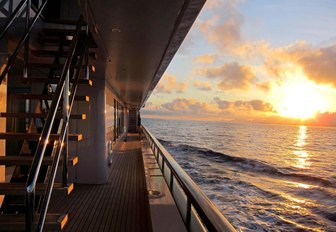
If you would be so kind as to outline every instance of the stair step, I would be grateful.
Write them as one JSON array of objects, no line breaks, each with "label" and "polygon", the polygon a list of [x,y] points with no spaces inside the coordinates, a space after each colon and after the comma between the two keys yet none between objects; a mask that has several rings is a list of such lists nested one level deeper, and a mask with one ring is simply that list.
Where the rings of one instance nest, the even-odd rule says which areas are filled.
[{"label": "stair step", "polygon": [[[60,44],[64,46],[69,46],[73,43],[72,42],[71,40],[60,40],[59,38],[55,37],[48,37],[42,34],[38,37],[38,42],[43,45],[50,46],[55,46],[59,47]],[[94,40],[93,39],[89,39],[88,43],[88,47],[91,48],[96,48],[98,47]]]},{"label": "stair step", "polygon": [[[56,56],[63,57],[67,57],[68,55],[68,51],[64,51],[46,50],[33,50],[31,51],[33,55],[41,57],[52,57]],[[96,59],[97,59],[96,53],[94,52],[89,52],[89,58]]]},{"label": "stair step", "polygon": [[[0,112],[0,117],[9,118],[46,118],[47,116],[47,114],[45,113],[8,113],[2,112],[1,114]],[[86,114],[71,114],[70,117],[70,119],[74,119],[85,120],[86,118]],[[61,113],[57,113],[56,116],[57,119],[63,118],[63,114]]]},{"label": "stair step", "polygon": [[41,44],[51,46],[57,46],[57,48],[60,44],[64,46],[69,46],[73,43],[72,42],[71,40],[61,40],[58,38],[51,37],[47,37],[44,35],[40,35],[39,39],[38,37],[38,42]]},{"label": "stair step", "polygon": [[[22,195],[26,194],[26,183],[0,183],[0,195]],[[67,184],[69,185],[65,187],[64,188],[62,183],[54,183],[53,192],[53,194],[62,194],[69,195],[72,191],[74,187],[74,183]],[[44,194],[47,187],[47,184],[43,183],[37,183],[36,186],[35,193],[38,195],[42,195]]]},{"label": "stair step", "polygon": [[[64,66],[64,64],[57,64],[41,63],[31,63],[27,65],[29,66],[27,67],[34,68],[39,68],[58,69],[62,69]],[[83,69],[87,67],[83,65],[72,65],[69,67],[76,69],[82,68]],[[95,67],[93,65],[89,65],[89,71],[91,72],[95,72]]]},{"label": "stair step", "polygon": [[68,25],[72,25],[76,26],[78,24],[78,20],[74,19],[61,19],[53,18],[49,19],[49,18],[45,20],[46,22],[50,23],[59,24]]},{"label": "stair step", "polygon": [[[59,78],[55,78],[39,77],[31,77],[27,78],[22,78],[22,82],[36,82],[45,83],[58,84],[59,80]],[[92,80],[79,79],[79,80],[78,84],[85,85],[93,86],[92,85]],[[72,82],[71,79],[70,82]]]},{"label": "stair step", "polygon": [[[43,28],[41,29],[42,33],[43,33],[48,36],[61,36],[74,35],[75,31],[75,29],[56,28]],[[83,30],[80,31],[82,32],[80,33],[85,34],[85,31]]]},{"label": "stair step", "polygon": [[[53,95],[49,95],[35,94],[11,94],[12,99],[21,100],[29,99],[32,100],[51,100],[53,99]],[[89,102],[90,98],[89,96],[75,96],[75,100],[80,101],[82,101]]]},{"label": "stair step", "polygon": [[[9,132],[5,133],[0,133],[0,139],[17,140],[23,140],[27,139],[32,140],[39,140],[40,136],[40,134],[38,133],[18,133]],[[69,134],[69,138],[67,138],[71,141],[81,141],[82,139],[82,134]],[[56,140],[60,137],[59,136],[58,134],[50,134],[49,140]]]},{"label": "stair step", "polygon": [[[28,166],[32,164],[33,158],[32,156],[0,156],[0,165],[9,165],[9,166],[13,165],[24,166]],[[76,156],[75,156],[68,159],[68,165],[72,167],[77,165],[78,161],[78,157]],[[53,157],[44,157],[43,162],[42,160],[42,165],[52,165],[53,159]],[[62,162],[62,158],[59,163],[59,165],[61,165],[63,161]]]},{"label": "stair step", "polygon": [[[24,231],[25,229],[25,215],[23,214],[1,214],[0,217],[0,231]],[[68,220],[68,215],[66,214],[47,214],[44,226],[44,231],[61,231],[64,227],[66,224]],[[34,225],[37,226],[38,218],[39,220],[39,215],[35,215],[34,218]]]}]

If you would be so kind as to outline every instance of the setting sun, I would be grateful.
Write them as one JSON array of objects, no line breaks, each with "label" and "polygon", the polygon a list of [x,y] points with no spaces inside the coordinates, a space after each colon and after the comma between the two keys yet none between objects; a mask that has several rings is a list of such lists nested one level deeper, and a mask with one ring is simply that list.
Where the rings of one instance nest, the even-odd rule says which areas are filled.
[{"label": "setting sun", "polygon": [[279,101],[279,114],[282,116],[301,119],[313,118],[315,114],[319,112],[323,112],[327,110],[329,105],[327,99],[323,95],[323,93],[319,86],[307,80],[296,80],[283,85],[281,89],[282,89],[281,94]]}]

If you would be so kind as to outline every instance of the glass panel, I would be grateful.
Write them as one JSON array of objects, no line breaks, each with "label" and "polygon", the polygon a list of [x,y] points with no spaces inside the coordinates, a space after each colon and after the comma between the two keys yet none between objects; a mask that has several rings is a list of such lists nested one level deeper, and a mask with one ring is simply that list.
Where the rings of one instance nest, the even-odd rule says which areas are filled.
[{"label": "glass panel", "polygon": [[187,198],[175,177],[174,176],[173,187],[173,191],[172,193],[178,208],[182,216],[184,221],[186,221],[187,202]]},{"label": "glass panel", "polygon": [[170,186],[170,180],[171,172],[169,168],[165,162],[164,167],[164,176],[167,184],[170,188],[169,184]]},{"label": "glass panel", "polygon": [[205,227],[203,225],[196,211],[192,205],[191,210],[190,227],[190,231],[195,232],[202,232],[207,231]]},{"label": "glass panel", "polygon": [[157,149],[156,148],[153,150],[155,158],[157,158]]},{"label": "glass panel", "polygon": [[162,157],[163,156],[159,155],[159,158],[158,163],[161,170],[162,162]]}]

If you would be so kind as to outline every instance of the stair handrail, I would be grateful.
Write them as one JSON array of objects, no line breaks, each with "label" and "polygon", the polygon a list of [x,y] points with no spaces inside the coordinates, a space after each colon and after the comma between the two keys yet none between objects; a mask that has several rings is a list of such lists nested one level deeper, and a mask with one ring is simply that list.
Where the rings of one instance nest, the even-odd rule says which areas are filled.
[{"label": "stair handrail", "polygon": [[[69,84],[69,73],[70,67],[80,36],[81,29],[84,22],[83,18],[84,17],[80,16],[72,41],[68,56],[63,67],[61,74],[60,80],[55,91],[50,108],[47,115],[44,126],[41,133],[31,167],[27,180],[26,187],[26,231],[33,231],[33,221],[35,210],[35,191],[37,179],[40,172],[41,165],[43,160],[45,151],[48,143],[52,127],[62,96],[65,90],[68,90],[68,85],[66,88],[66,84],[70,85]],[[67,116],[67,120],[69,118],[69,114],[71,109],[67,109],[68,111]],[[65,99],[68,92],[62,97]],[[75,96],[72,94],[72,98]]]},{"label": "stair handrail", "polygon": [[5,34],[11,26],[16,20],[24,8],[25,4],[26,6],[28,2],[28,0],[22,0],[17,6],[14,11],[13,11],[11,15],[6,22],[2,27],[0,31],[0,40],[2,39]]},{"label": "stair handrail", "polygon": [[[51,172],[48,181],[47,188],[46,188],[42,203],[42,206],[38,223],[38,231],[43,231],[43,228],[47,212],[48,207],[50,202],[51,195],[55,180],[57,169],[62,151],[69,141],[64,142],[65,138],[67,141],[69,119],[76,93],[79,79],[81,71],[77,71],[75,79],[72,86],[70,99],[69,102],[69,108],[66,114],[66,120],[63,119],[61,131],[60,136],[58,140],[54,159],[51,168]],[[83,65],[85,52],[85,45],[82,50],[79,63],[80,65],[79,70],[80,70]],[[66,152],[62,152],[64,153],[63,160],[63,168],[67,166],[67,156]],[[67,175],[67,167],[65,173],[63,171],[63,184],[67,182],[67,177],[64,176]],[[64,178],[66,179],[64,183]],[[68,91],[63,91],[66,92]]]},{"label": "stair handrail", "polygon": [[[25,59],[25,66],[27,61],[28,57],[26,57],[28,53],[28,49],[27,42],[30,34],[37,20],[40,16],[42,12],[49,0],[45,0],[45,1],[41,6],[35,15],[35,16],[30,24],[29,21],[29,17],[30,17],[29,13],[31,4],[30,5],[31,0],[23,0],[26,5],[27,14],[26,17],[26,31],[24,35],[21,38],[18,44],[13,53],[10,57],[4,69],[1,74],[0,79],[0,85],[6,76],[17,56],[20,50],[25,43],[26,43]],[[15,20],[15,17],[13,21],[9,23],[9,26],[12,25]],[[3,28],[5,29],[4,33],[9,29]],[[24,67],[25,69],[28,67]],[[16,13],[16,9],[15,12],[13,13]]]}]

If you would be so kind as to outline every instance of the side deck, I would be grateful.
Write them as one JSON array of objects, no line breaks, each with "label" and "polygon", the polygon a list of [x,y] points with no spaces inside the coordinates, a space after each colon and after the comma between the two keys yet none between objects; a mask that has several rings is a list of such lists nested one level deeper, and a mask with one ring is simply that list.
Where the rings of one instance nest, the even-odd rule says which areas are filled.
[{"label": "side deck", "polygon": [[56,196],[52,198],[49,213],[56,212],[63,212],[69,214],[69,220],[65,227],[64,231],[152,231],[146,185],[144,168],[141,151],[141,145],[138,134],[130,134],[127,139],[127,142],[121,142],[113,155],[113,161],[111,165],[109,177],[107,183],[102,185],[98,185],[76,184],[73,192],[68,197]]}]

